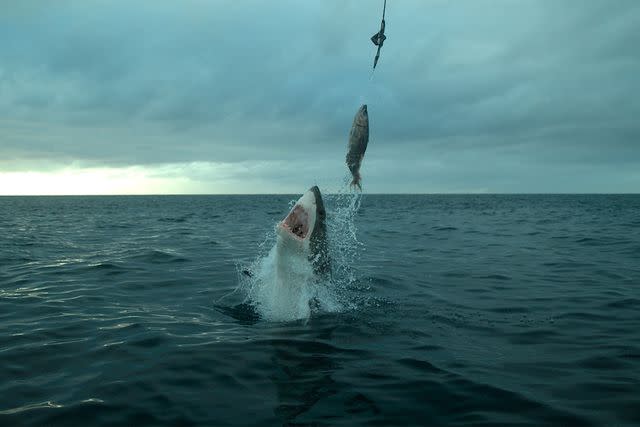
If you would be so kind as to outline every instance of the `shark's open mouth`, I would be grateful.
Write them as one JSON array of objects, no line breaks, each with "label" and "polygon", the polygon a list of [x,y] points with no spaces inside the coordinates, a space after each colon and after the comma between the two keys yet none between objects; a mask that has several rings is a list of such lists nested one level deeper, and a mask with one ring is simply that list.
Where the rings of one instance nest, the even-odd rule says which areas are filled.
[{"label": "shark's open mouth", "polygon": [[282,227],[284,228],[299,238],[304,239],[307,235],[309,231],[309,215],[305,209],[300,205],[296,205],[282,222]]},{"label": "shark's open mouth", "polygon": [[317,186],[313,186],[298,199],[288,213],[276,226],[277,244],[276,243],[278,266],[280,277],[291,277],[300,273],[305,275],[309,272],[307,268],[300,269],[300,265],[295,262],[293,267],[289,266],[286,258],[309,261],[314,273],[327,279],[331,272],[330,260],[327,241],[327,231],[325,222],[326,213],[320,191]]}]

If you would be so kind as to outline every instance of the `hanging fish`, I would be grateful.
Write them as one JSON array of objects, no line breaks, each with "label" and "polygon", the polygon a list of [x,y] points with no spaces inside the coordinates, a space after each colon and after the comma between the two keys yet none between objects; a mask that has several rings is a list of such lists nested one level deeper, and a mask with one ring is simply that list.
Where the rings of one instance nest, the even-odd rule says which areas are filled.
[{"label": "hanging fish", "polygon": [[360,168],[368,144],[369,136],[369,122],[367,106],[365,103],[358,110],[354,118],[352,127],[349,135],[348,152],[346,158],[347,165],[352,174],[352,178],[351,187],[356,187],[362,190],[361,181]]},{"label": "hanging fish", "polygon": [[370,38],[373,44],[377,46],[377,52],[374,61],[373,69],[375,69],[378,62],[380,56],[380,52],[386,37],[384,33],[385,29],[385,20],[386,4],[386,0],[384,0],[383,13],[380,31],[375,34]]}]

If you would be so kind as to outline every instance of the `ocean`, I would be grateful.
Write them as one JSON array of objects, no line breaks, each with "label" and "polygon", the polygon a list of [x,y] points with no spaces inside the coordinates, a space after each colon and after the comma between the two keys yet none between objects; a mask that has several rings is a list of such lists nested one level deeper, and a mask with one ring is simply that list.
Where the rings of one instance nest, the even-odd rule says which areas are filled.
[{"label": "ocean", "polygon": [[215,196],[0,197],[0,426],[223,426],[228,425],[401,426],[640,426],[640,195],[325,195],[335,278],[326,287],[328,307],[303,318],[287,318],[286,306],[264,311],[268,280],[258,283],[241,272],[248,267],[268,264],[275,224],[285,216],[297,195]]}]

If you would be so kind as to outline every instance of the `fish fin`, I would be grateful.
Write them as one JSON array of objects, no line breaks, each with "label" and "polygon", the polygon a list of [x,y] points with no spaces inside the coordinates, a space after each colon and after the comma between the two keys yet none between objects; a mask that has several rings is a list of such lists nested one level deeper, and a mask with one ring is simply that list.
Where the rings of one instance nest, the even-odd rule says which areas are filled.
[{"label": "fish fin", "polygon": [[362,190],[361,181],[361,177],[359,173],[355,173],[357,174],[354,174],[353,179],[350,185],[352,188],[356,188],[357,187],[361,192]]}]

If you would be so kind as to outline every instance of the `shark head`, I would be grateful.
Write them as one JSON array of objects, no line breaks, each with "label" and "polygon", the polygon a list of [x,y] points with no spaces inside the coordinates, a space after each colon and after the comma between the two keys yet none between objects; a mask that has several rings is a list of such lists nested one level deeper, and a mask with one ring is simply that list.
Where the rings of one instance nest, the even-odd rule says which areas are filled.
[{"label": "shark head", "polygon": [[303,253],[312,265],[315,273],[324,275],[330,273],[330,262],[328,252],[326,225],[326,211],[319,188],[315,185],[302,195],[285,218],[277,224],[278,239],[280,244],[292,250]]}]

